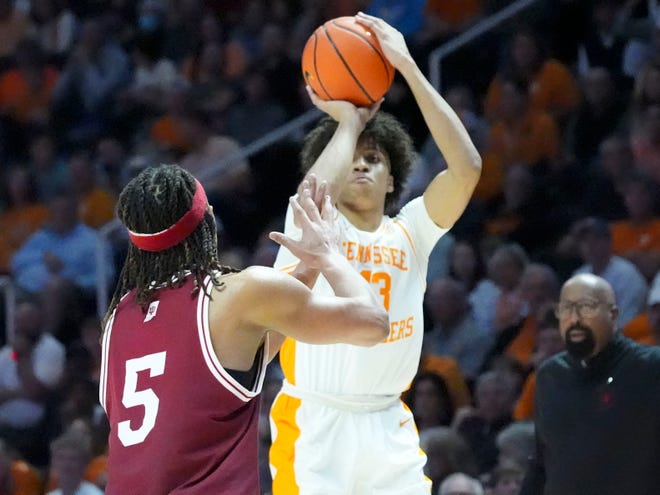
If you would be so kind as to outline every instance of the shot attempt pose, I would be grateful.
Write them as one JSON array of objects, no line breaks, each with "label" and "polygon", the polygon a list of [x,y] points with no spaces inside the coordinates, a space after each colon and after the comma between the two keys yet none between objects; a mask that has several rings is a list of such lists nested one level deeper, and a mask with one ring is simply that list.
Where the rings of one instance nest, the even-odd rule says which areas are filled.
[{"label": "shot attempt pose", "polygon": [[[377,345],[369,348],[343,344],[321,346],[287,338],[280,351],[280,362],[286,378],[271,410],[272,443],[270,457],[274,495],[323,495],[429,494],[430,482],[423,474],[424,459],[412,415],[399,398],[409,385],[418,368],[423,335],[422,305],[429,254],[434,246],[462,214],[480,177],[481,161],[477,151],[456,114],[428,82],[412,58],[401,34],[382,20],[360,13],[355,18],[376,35],[386,57],[405,79],[419,107],[432,136],[449,166],[432,180],[421,197],[413,199],[392,217],[387,214],[395,208],[414,156],[412,140],[395,118],[379,111],[379,105],[359,108],[345,101],[323,101],[310,91],[313,103],[328,114],[308,136],[302,150],[302,168],[328,184],[328,192],[337,208],[342,250],[347,260],[371,285],[390,317],[390,334]],[[279,251],[275,266],[283,271],[295,273],[299,258],[284,247]],[[316,293],[331,293],[329,283],[323,275],[305,280]],[[295,238],[297,229],[293,209],[289,208],[284,232]]]},{"label": "shot attempt pose", "polygon": [[274,354],[269,354],[269,329],[313,344],[346,343],[358,346],[375,345],[386,336],[388,328],[387,314],[365,281],[335,248],[334,212],[328,198],[323,203],[324,185],[318,191],[313,177],[306,181],[298,196],[291,199],[292,212],[303,233],[295,240],[274,232],[270,237],[293,251],[310,270],[320,271],[335,291],[330,297],[314,293],[295,278],[269,267],[251,267],[239,272],[218,264],[216,223],[201,184],[178,165],[164,165],[146,169],[128,184],[119,197],[118,216],[128,230],[131,244],[107,317],[102,344],[103,364],[99,397],[110,422],[107,494],[207,494],[258,495],[257,430],[259,399],[266,365]]}]

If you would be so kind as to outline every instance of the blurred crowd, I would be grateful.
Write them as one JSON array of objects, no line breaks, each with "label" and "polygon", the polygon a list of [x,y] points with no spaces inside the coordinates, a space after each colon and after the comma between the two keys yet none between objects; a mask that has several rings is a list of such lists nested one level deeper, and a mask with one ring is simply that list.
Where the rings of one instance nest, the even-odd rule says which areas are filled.
[{"label": "blurred crowd", "polygon": [[[177,162],[202,179],[218,219],[222,264],[238,267],[273,263],[277,248],[265,234],[281,227],[288,199],[301,177],[298,158],[305,127],[254,153],[240,153],[243,148],[312,108],[304,89],[299,60],[308,35],[325,20],[363,10],[385,19],[403,33],[420,67],[427,68],[431,51],[510,3],[503,0],[424,1],[206,0],[0,0],[0,268],[17,292],[16,307],[3,307],[0,358],[0,493],[42,494],[82,479],[104,489],[107,423],[98,403],[100,356],[99,284],[110,291],[122,264],[127,242],[124,232],[111,228],[116,199],[124,184],[144,166]],[[516,495],[533,445],[533,404],[535,368],[564,347],[553,311],[562,281],[575,272],[593,272],[607,279],[616,291],[622,332],[646,345],[660,345],[660,8],[655,0],[539,0],[531,7],[443,59],[441,91],[467,127],[483,158],[483,175],[466,213],[435,249],[429,266],[423,360],[405,399],[415,415],[435,493],[448,493],[450,482],[473,486],[475,494]],[[396,78],[381,108],[399,117],[413,136],[418,152],[416,168],[401,201],[420,193],[445,162],[429,137],[406,85]],[[268,407],[280,383],[275,364],[262,401],[263,485],[267,494]],[[7,313],[13,316],[11,335],[4,322]]]}]

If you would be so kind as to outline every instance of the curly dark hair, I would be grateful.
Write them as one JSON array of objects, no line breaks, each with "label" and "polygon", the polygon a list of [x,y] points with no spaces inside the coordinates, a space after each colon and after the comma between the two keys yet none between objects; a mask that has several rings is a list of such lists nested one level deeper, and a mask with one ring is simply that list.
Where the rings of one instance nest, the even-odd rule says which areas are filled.
[{"label": "curly dark hair", "polygon": [[[387,154],[390,164],[390,172],[393,178],[394,190],[386,195],[385,202],[385,212],[390,213],[395,212],[405,183],[410,173],[415,157],[415,150],[412,138],[399,121],[393,115],[380,111],[366,124],[359,140],[368,140],[373,142]],[[300,155],[302,170],[304,174],[310,169],[322,152],[332,137],[338,124],[332,117],[326,116],[320,120],[316,127],[309,132],[303,145]]]},{"label": "curly dark hair", "polygon": [[[145,312],[153,298],[156,288],[165,286],[171,287],[184,285],[188,273],[196,277],[192,297],[197,293],[206,274],[211,274],[214,285],[221,286],[219,275],[240,270],[220,265],[218,260],[217,231],[214,217],[207,212],[195,230],[179,244],[159,252],[142,251],[129,242],[128,251],[105,321],[125,294],[135,289],[135,300]],[[134,232],[153,233],[166,229],[175,223],[190,209],[196,188],[195,179],[189,172],[177,165],[161,165],[145,169],[128,183],[120,194],[117,205],[117,215],[126,228]]]},{"label": "curly dark hair", "polygon": [[448,384],[444,378],[436,372],[430,371],[420,371],[414,378],[409,389],[404,395],[403,400],[414,413],[416,394],[420,383],[426,381],[431,383],[437,396],[441,399],[441,409],[437,411],[437,420],[442,425],[448,425],[452,422],[455,412],[455,408]]}]

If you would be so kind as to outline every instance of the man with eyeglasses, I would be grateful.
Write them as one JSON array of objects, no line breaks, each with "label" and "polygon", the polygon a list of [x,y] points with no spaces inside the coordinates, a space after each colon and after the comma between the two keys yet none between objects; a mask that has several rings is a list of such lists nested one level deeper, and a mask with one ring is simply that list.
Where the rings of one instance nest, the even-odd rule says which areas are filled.
[{"label": "man with eyeglasses", "polygon": [[660,490],[660,470],[657,463],[660,458],[660,347],[639,345],[626,337],[617,328],[618,311],[613,289],[605,279],[592,274],[580,274],[572,277],[563,285],[556,310],[561,334],[566,344],[566,350],[547,360],[538,371],[535,401],[536,453],[528,468],[521,495],[654,495]]}]

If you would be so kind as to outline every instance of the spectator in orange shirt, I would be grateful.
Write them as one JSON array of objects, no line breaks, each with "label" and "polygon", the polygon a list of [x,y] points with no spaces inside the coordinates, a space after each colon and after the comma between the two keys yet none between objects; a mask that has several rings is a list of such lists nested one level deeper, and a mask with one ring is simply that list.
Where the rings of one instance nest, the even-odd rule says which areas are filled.
[{"label": "spectator in orange shirt", "polygon": [[0,493],[4,495],[41,495],[43,492],[43,485],[41,477],[36,468],[16,456],[7,445],[3,439],[0,439]]},{"label": "spectator in orange shirt", "polygon": [[437,426],[448,426],[451,424],[455,410],[448,384],[442,376],[437,373],[430,371],[418,373],[413,380],[410,388],[405,394],[404,400],[412,412],[418,431]]},{"label": "spectator in orange shirt", "polygon": [[49,107],[58,75],[56,69],[46,64],[43,55],[36,41],[26,38],[19,43],[14,57],[15,65],[0,74],[0,127],[2,143],[10,156],[23,158],[28,145],[29,133],[39,129],[46,125],[49,119]]},{"label": "spectator in orange shirt", "polygon": [[498,78],[498,104],[497,109],[492,118],[487,147],[487,151],[496,155],[501,160],[504,170],[514,164],[519,163],[534,167],[544,162],[548,162],[557,158],[560,150],[560,136],[559,129],[555,121],[547,111],[534,104],[530,92],[531,83],[519,77],[506,77]]},{"label": "spectator in orange shirt", "polygon": [[103,491],[95,485],[84,478],[87,467],[92,459],[91,442],[89,435],[83,430],[69,429],[53,440],[50,445],[51,453],[51,471],[57,478],[58,489],[47,491],[47,495],[60,495],[82,493],[89,495],[102,495]]},{"label": "spectator in orange shirt", "polygon": [[44,125],[47,121],[49,107],[54,87],[58,77],[58,71],[52,66],[47,64],[43,53],[37,42],[29,38],[25,38],[18,44],[14,58],[16,66],[4,72],[0,77],[0,110],[21,125]]},{"label": "spectator in orange shirt", "polygon": [[184,84],[178,83],[168,90],[165,97],[167,108],[164,114],[154,121],[150,129],[150,136],[151,140],[159,150],[173,154],[179,157],[183,155],[188,146],[183,127],[183,117],[187,101],[188,87]]},{"label": "spectator in orange shirt", "polygon": [[16,251],[24,242],[27,238],[43,225],[48,216],[48,208],[38,200],[36,185],[34,178],[27,168],[15,167],[6,172],[4,184],[6,189],[2,197],[7,199],[6,207],[0,214],[0,272],[8,272],[11,258]]},{"label": "spectator in orange shirt", "polygon": [[70,158],[68,165],[69,179],[73,190],[79,199],[80,217],[83,223],[93,228],[99,228],[114,218],[116,199],[110,191],[103,188],[97,183],[96,173],[89,153],[86,149],[76,151]]},{"label": "spectator in orange shirt", "polygon": [[506,347],[505,353],[515,359],[527,369],[535,365],[533,358],[537,340],[537,332],[543,321],[547,319],[548,306],[553,304],[558,300],[560,284],[559,277],[551,266],[539,263],[530,263],[525,269],[521,277],[518,287],[525,305],[527,314],[521,323],[518,332]]},{"label": "spectator in orange shirt", "polygon": [[454,408],[464,407],[470,405],[472,401],[471,392],[456,360],[448,356],[436,356],[423,353],[420,362],[419,373],[431,372],[440,375],[448,386],[451,399]]},{"label": "spectator in orange shirt", "polygon": [[633,262],[649,282],[660,268],[660,216],[658,212],[660,193],[660,186],[645,174],[633,171],[629,176],[625,178],[621,188],[628,216],[611,224],[612,246],[613,253],[624,257]]},{"label": "spectator in orange shirt", "polygon": [[655,276],[648,295],[647,300],[646,310],[630,321],[623,327],[622,331],[628,337],[640,343],[650,345],[660,345],[660,270]]},{"label": "spectator in orange shirt", "polygon": [[537,327],[534,352],[531,357],[531,362],[533,369],[525,379],[521,393],[516,403],[514,410],[514,419],[518,421],[534,419],[534,397],[536,385],[536,370],[545,360],[561,351],[566,347],[559,331],[559,326],[557,318],[554,312],[554,303],[552,307],[546,305],[542,310],[542,314],[538,322]]},{"label": "spectator in orange shirt", "polygon": [[499,110],[502,94],[503,81],[508,77],[518,77],[528,82],[530,101],[532,107],[546,112],[553,116],[560,125],[575,109],[579,102],[579,90],[577,82],[566,65],[555,59],[549,58],[543,49],[542,44],[536,33],[530,28],[523,27],[513,32],[511,39],[508,56],[504,57],[507,65],[502,67],[491,81],[488,87],[484,106],[485,115],[490,119],[495,118]]}]

